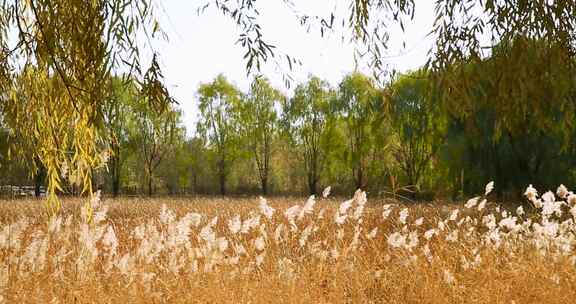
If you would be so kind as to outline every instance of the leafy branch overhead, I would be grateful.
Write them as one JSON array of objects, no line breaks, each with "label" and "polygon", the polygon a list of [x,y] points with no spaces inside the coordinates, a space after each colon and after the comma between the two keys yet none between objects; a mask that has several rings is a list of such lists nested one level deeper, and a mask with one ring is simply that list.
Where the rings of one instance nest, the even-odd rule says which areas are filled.
[{"label": "leafy branch overhead", "polygon": [[[527,40],[541,40],[557,49],[558,52],[548,54],[555,60],[561,61],[573,72],[574,64],[576,29],[576,1],[549,1],[441,0],[436,2],[434,13],[435,19],[432,29],[424,29],[428,35],[436,39],[434,47],[429,50],[429,60],[427,66],[440,77],[435,79],[434,84],[441,88],[455,90],[464,97],[467,103],[473,102],[470,90],[474,80],[469,74],[467,80],[459,83],[460,87],[452,86],[455,80],[466,75],[453,69],[461,64],[481,60],[489,56],[493,46],[503,41],[512,41],[524,36]],[[420,6],[414,0],[350,0],[346,2],[347,8],[344,15],[337,9],[337,5],[325,4],[325,16],[309,15],[298,10],[299,6],[288,0],[277,1],[284,4],[294,15],[301,25],[307,28],[318,27],[321,36],[338,28],[342,35],[355,44],[357,57],[366,59],[377,79],[387,75],[386,52],[389,47],[389,31],[397,25],[404,32],[406,22],[413,19]],[[199,11],[200,12],[213,5],[238,25],[241,31],[238,41],[246,51],[245,57],[247,73],[260,68],[262,63],[274,58],[276,53],[282,52],[273,46],[273,41],[278,37],[265,37],[259,22],[260,13],[256,0],[220,0],[207,2]],[[518,87],[522,85],[522,77],[504,79],[501,92]],[[507,56],[505,61],[513,65],[523,59],[516,56]],[[284,54],[290,71],[296,60],[288,54]],[[518,71],[508,71],[514,74],[521,73],[523,77],[530,75],[530,71],[523,69]]]}]

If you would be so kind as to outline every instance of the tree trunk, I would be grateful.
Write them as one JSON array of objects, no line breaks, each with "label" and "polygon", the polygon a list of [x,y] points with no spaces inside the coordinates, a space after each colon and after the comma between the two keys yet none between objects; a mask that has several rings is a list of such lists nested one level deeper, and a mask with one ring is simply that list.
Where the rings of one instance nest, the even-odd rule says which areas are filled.
[{"label": "tree trunk", "polygon": [[45,176],[45,171],[44,166],[40,165],[40,166],[37,171],[34,179],[35,181],[35,186],[34,193],[35,197],[40,197],[41,193],[41,186],[43,185]]},{"label": "tree trunk", "polygon": [[152,174],[150,171],[152,170],[149,170],[148,183],[148,196],[151,197],[153,193],[153,188],[152,190],[153,185]]},{"label": "tree trunk", "polygon": [[192,170],[192,175],[191,188],[191,192],[194,194],[198,193],[197,192],[197,174],[196,170]]},{"label": "tree trunk", "polygon": [[116,171],[113,176],[112,185],[112,187],[113,197],[117,197],[119,195],[120,187],[120,180],[119,173],[117,176]]},{"label": "tree trunk", "polygon": [[113,197],[117,197],[119,195],[120,187],[120,163],[119,152],[119,148],[115,148],[115,155],[114,155],[110,158],[112,170],[112,191]]},{"label": "tree trunk", "polygon": [[361,189],[362,189],[364,185],[362,184],[364,183],[363,176],[363,171],[361,166],[359,166],[356,171],[356,178],[355,176],[356,184],[356,190]]},{"label": "tree trunk", "polygon": [[268,187],[267,174],[265,174],[262,178],[261,181],[262,193],[265,197],[268,193]]},{"label": "tree trunk", "polygon": [[312,195],[316,195],[317,193],[317,178],[313,176],[309,176],[308,182],[309,190],[309,194]]},{"label": "tree trunk", "polygon": [[417,191],[415,174],[411,169],[407,175],[408,188],[409,192],[408,193],[408,197],[413,200],[416,200],[417,198]]},{"label": "tree trunk", "polygon": [[226,170],[225,155],[221,155],[218,166],[219,166],[218,171],[219,177],[220,193],[222,196],[226,195]]},{"label": "tree trunk", "polygon": [[226,195],[226,177],[224,173],[225,172],[221,172],[219,178],[220,189],[220,193],[222,196]]}]

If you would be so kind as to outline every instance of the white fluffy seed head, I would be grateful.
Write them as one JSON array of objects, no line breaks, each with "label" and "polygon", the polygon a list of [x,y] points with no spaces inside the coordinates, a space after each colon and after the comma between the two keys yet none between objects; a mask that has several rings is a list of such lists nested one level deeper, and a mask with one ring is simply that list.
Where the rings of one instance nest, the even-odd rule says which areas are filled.
[{"label": "white fluffy seed head", "polygon": [[557,188],[556,194],[557,194],[559,198],[564,199],[568,196],[569,193],[567,188],[562,184]]},{"label": "white fluffy seed head", "polygon": [[330,194],[331,190],[331,187],[329,186],[324,189],[322,194],[323,198],[327,198]]},{"label": "white fluffy seed head", "polygon": [[536,189],[530,184],[527,188],[524,194],[530,201],[534,200],[538,197],[538,193]]},{"label": "white fluffy seed head", "polygon": [[370,239],[374,239],[376,236],[378,232],[378,227],[373,228],[370,232],[370,233],[367,234],[367,238]]},{"label": "white fluffy seed head", "polygon": [[308,199],[304,205],[300,210],[300,212],[298,216],[298,220],[302,220],[305,216],[313,213],[314,207],[316,203],[315,196],[313,195],[311,195]]},{"label": "white fluffy seed head", "polygon": [[343,202],[342,202],[339,207],[339,210],[338,210],[340,214],[346,214],[348,209],[352,206],[352,204],[353,200],[348,200]]},{"label": "white fluffy seed head", "polygon": [[459,213],[459,209],[454,209],[451,213],[449,219],[451,221],[455,221],[457,218]]},{"label": "white fluffy seed head", "polygon": [[230,231],[232,234],[236,234],[240,231],[242,227],[242,223],[241,219],[239,215],[237,215],[228,221],[228,227]]},{"label": "white fluffy seed head", "polygon": [[571,206],[575,206],[576,204],[576,195],[572,193],[568,195],[567,199],[567,203]]},{"label": "white fluffy seed head", "polygon": [[409,214],[408,208],[404,208],[404,209],[400,211],[399,215],[399,219],[398,219],[401,224],[406,224],[406,221]]},{"label": "white fluffy seed head", "polygon": [[481,211],[485,208],[487,201],[488,200],[484,199],[478,204],[478,206],[477,210],[480,211]]},{"label": "white fluffy seed head", "polygon": [[271,220],[275,211],[275,209],[268,205],[267,200],[262,197],[260,197],[260,202],[259,207],[261,214],[265,216],[268,220]]},{"label": "white fluffy seed head", "polygon": [[416,219],[414,223],[415,226],[421,226],[423,223],[424,222],[424,218],[423,217],[419,217],[421,218]]},{"label": "white fluffy seed head", "polygon": [[406,235],[404,235],[398,232],[395,232],[388,236],[388,243],[390,247],[397,248],[404,247],[406,243]]},{"label": "white fluffy seed head", "polygon": [[485,188],[485,195],[487,195],[491,193],[494,188],[494,181],[492,181],[488,183]]},{"label": "white fluffy seed head", "polygon": [[472,208],[476,206],[478,202],[479,198],[480,197],[475,197],[473,198],[468,200],[466,204],[465,205],[466,208]]},{"label": "white fluffy seed head", "polygon": [[456,281],[454,275],[448,270],[444,269],[443,272],[443,279],[446,284],[453,285],[455,282]]},{"label": "white fluffy seed head", "polygon": [[255,239],[254,244],[255,248],[259,251],[263,251],[265,249],[266,245],[264,238],[261,236],[259,236],[259,237]]},{"label": "white fluffy seed head", "polygon": [[167,208],[166,204],[163,204],[159,215],[160,222],[166,225],[174,221],[175,219],[175,215],[173,211]]}]

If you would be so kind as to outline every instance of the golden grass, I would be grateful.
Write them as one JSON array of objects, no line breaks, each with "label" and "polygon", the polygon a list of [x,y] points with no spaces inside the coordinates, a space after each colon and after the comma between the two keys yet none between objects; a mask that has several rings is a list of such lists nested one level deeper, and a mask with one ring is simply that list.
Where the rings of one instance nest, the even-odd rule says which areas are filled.
[{"label": "golden grass", "polygon": [[[460,206],[440,207],[430,204],[408,205],[408,223],[404,225],[398,221],[398,213],[406,206],[394,205],[388,219],[383,219],[383,201],[368,201],[360,221],[352,219],[354,205],[345,224],[339,225],[333,221],[342,199],[319,199],[312,213],[295,222],[298,231],[292,231],[284,213],[291,206],[304,203],[306,199],[276,198],[267,201],[276,211],[270,220],[260,214],[260,224],[248,232],[235,234],[230,231],[228,220],[239,214],[243,221],[258,214],[258,198],[171,198],[143,199],[123,198],[103,200],[109,208],[106,219],[102,223],[90,225],[90,234],[99,239],[94,243],[98,254],[84,267],[78,261],[88,259],[90,246],[83,243],[79,236],[82,224],[79,214],[83,199],[65,199],[61,219],[74,215],[69,226],[62,224],[57,232],[49,231],[49,219],[44,215],[41,200],[0,201],[0,231],[6,231],[8,224],[26,218],[30,224],[18,237],[20,246],[8,246],[10,233],[0,236],[0,293],[3,303],[571,303],[576,295],[576,279],[571,240],[569,253],[560,252],[553,240],[545,250],[533,244],[538,237],[528,232],[519,232],[513,235],[501,231],[502,240],[498,247],[483,241],[488,233],[480,218],[488,211],[465,210]],[[156,226],[163,240],[158,243],[160,251],[149,263],[137,253],[143,245],[133,234],[137,226],[147,223]],[[171,247],[168,240],[178,220],[191,212],[203,214],[199,227],[193,227],[182,244]],[[229,244],[225,250],[214,249],[199,237],[202,230],[216,215],[219,219],[213,229],[216,237],[224,237]],[[395,248],[388,243],[388,237],[395,232],[418,235],[418,244],[412,248]],[[31,251],[42,251],[42,246],[32,247],[35,240],[44,240],[48,243],[43,269],[37,270],[27,261]],[[116,254],[110,254],[98,229],[105,230],[112,227],[118,240]],[[176,213],[176,220],[171,224],[162,224],[158,218],[163,204]],[[424,231],[438,227],[439,219],[445,223],[446,228],[428,242],[423,236]],[[286,228],[281,242],[275,242],[274,233],[280,223]],[[121,271],[120,260],[127,255],[132,259],[125,273]],[[449,221],[450,211],[457,207],[463,210],[455,221]],[[254,243],[259,236],[265,238],[266,248],[260,251]],[[232,244],[242,244],[246,250],[246,255],[238,255]],[[481,260],[477,265],[467,267],[463,259],[473,261],[477,254]],[[458,241],[446,241],[446,235],[458,230]],[[312,232],[302,245],[302,236],[308,226]],[[424,216],[424,223],[418,227],[413,221]],[[264,253],[262,264],[257,265],[256,257]],[[374,238],[367,236],[374,228],[379,228]],[[424,245],[430,249],[430,260],[424,252]],[[228,259],[235,256],[241,256],[236,264]],[[208,263],[215,263],[211,269],[203,269]],[[343,231],[343,237],[338,239],[338,230]],[[40,264],[43,257],[34,256]],[[339,256],[332,256],[335,248]],[[325,217],[317,218],[322,211]],[[466,235],[473,226],[474,231]]]}]

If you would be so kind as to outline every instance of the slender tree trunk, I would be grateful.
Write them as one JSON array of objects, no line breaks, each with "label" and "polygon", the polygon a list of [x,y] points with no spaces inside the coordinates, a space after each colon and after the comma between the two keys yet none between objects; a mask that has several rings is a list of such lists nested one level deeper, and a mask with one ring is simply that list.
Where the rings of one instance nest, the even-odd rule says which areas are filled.
[{"label": "slender tree trunk", "polygon": [[309,176],[308,184],[309,188],[309,194],[312,195],[316,195],[317,193],[317,178],[314,176]]},{"label": "slender tree trunk", "polygon": [[35,197],[40,197],[41,193],[41,188],[44,182],[45,176],[45,170],[44,166],[40,165],[37,171],[34,180],[35,178],[35,186],[34,193]]},{"label": "slender tree trunk", "polygon": [[408,185],[408,197],[413,200],[416,200],[417,193],[416,192],[416,182],[415,173],[413,169],[413,166],[410,162],[407,166],[406,174]]},{"label": "slender tree trunk", "polygon": [[113,177],[112,186],[113,197],[117,197],[119,195],[120,187],[120,179],[119,174],[116,173],[118,172],[115,172]]},{"label": "slender tree trunk", "polygon": [[266,196],[268,193],[268,180],[267,182],[268,177],[266,173],[265,173],[262,178],[261,180],[262,194]]},{"label": "slender tree trunk", "polygon": [[114,157],[111,157],[112,177],[112,191],[113,197],[117,197],[119,193],[120,184],[119,163],[118,159],[116,156],[112,156]]},{"label": "slender tree trunk", "polygon": [[148,196],[151,197],[153,193],[153,184],[152,171],[149,167],[148,170]]},{"label": "slender tree trunk", "polygon": [[363,176],[363,171],[361,166],[358,166],[356,170],[356,178],[355,176],[356,184],[356,189],[362,189],[364,185],[362,184],[364,183]]},{"label": "slender tree trunk", "polygon": [[222,172],[221,172],[219,177],[220,189],[220,193],[222,196],[226,195],[226,177],[224,173]]},{"label": "slender tree trunk", "polygon": [[312,156],[312,162],[309,169],[310,171],[308,177],[309,189],[310,195],[315,195],[317,194],[318,172],[318,154],[316,149],[313,149]]},{"label": "slender tree trunk", "polygon": [[221,157],[219,161],[219,169],[218,171],[219,175],[220,193],[222,196],[226,195],[226,169],[225,156],[221,154]]},{"label": "slender tree trunk", "polygon": [[193,176],[193,188],[194,186],[193,191],[195,195],[198,191],[198,174],[195,172]]},{"label": "slender tree trunk", "polygon": [[120,173],[121,169],[120,164],[120,149],[119,145],[114,145],[114,154],[111,158],[112,168],[112,189],[113,197],[117,197],[119,195],[120,187]]},{"label": "slender tree trunk", "polygon": [[197,174],[196,170],[193,170],[192,173],[191,190],[193,194],[196,194],[197,192]]}]

